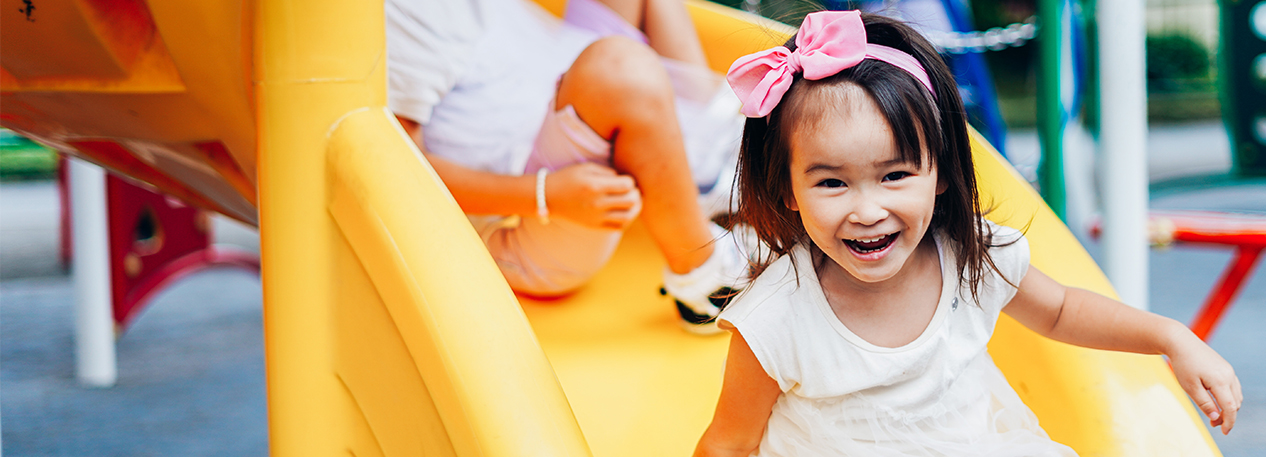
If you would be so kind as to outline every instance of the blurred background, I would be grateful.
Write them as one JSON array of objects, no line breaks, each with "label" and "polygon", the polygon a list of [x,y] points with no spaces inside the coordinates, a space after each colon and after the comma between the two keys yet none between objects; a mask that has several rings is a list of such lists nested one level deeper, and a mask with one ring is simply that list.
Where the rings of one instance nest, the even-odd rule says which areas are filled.
[{"label": "blurred background", "polygon": [[[6,130],[0,130],[0,426],[2,454],[14,456],[77,455],[265,455],[268,448],[260,287],[252,268],[220,268],[215,262],[155,289],[145,305],[129,315],[117,339],[118,379],[113,388],[84,388],[76,381],[74,355],[74,292],[69,270],[71,253],[62,161],[55,152]],[[1262,233],[1266,216],[1266,94],[1266,3],[1247,0],[1149,0],[1145,1],[1147,130],[1145,154],[1154,245],[1147,259],[1147,305],[1153,312],[1193,323],[1211,301],[1221,300],[1224,311],[1209,331],[1208,342],[1235,366],[1244,386],[1245,402],[1236,428],[1229,437],[1212,432],[1225,456],[1266,456],[1266,337],[1266,274],[1239,244],[1184,242],[1180,232],[1219,231],[1229,224],[1246,233]],[[1044,21],[1038,0],[921,0],[865,2],[815,2],[776,0],[716,0],[720,3],[796,25],[806,13],[824,8],[860,8],[901,16],[922,26],[955,66],[972,122],[1051,201],[1096,260],[1104,255],[1099,237],[1106,187],[1118,171],[1105,167],[1099,139],[1096,39],[1110,23],[1095,23],[1093,0],[1063,2],[1070,57],[1060,69],[1062,81],[1075,88],[1073,97],[1061,100],[1062,122],[1053,134],[1042,131],[1044,67],[1040,50],[1043,29],[1059,21]],[[191,234],[219,252],[258,253],[256,231],[225,217],[191,212]],[[1058,162],[1042,160],[1051,134],[1060,137]],[[133,242],[155,237],[143,223],[131,225]],[[1041,173],[1053,165],[1063,170],[1057,187]]]}]

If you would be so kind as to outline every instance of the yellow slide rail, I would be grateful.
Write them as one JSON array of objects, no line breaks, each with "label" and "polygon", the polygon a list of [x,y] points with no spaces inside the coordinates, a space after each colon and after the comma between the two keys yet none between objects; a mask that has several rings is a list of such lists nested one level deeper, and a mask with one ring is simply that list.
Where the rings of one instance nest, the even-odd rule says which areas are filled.
[{"label": "yellow slide rail", "polygon": [[255,67],[259,117],[260,217],[271,442],[275,456],[357,455],[568,456],[589,454],[566,400],[514,296],[458,206],[386,110],[383,8],[374,2],[273,2],[261,2],[257,14]]}]

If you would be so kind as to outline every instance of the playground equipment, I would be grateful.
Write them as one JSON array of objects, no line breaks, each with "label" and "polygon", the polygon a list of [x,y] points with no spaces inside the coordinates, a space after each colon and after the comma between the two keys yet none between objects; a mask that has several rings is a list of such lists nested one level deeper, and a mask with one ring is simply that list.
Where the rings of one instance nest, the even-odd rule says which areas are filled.
[{"label": "playground equipment", "polygon": [[1227,1],[1219,1],[1221,16],[1221,46],[1219,54],[1219,77],[1225,79],[1221,86],[1223,115],[1231,137],[1235,168],[1240,174],[1258,176],[1266,175],[1266,1]]},{"label": "playground equipment", "polygon": [[[589,285],[567,299],[546,302],[514,297],[466,219],[437,177],[386,110],[383,8],[374,1],[183,2],[174,0],[122,2],[65,1],[22,12],[3,10],[0,124],[58,149],[126,173],[194,204],[260,226],[271,451],[278,456],[346,455],[687,455],[708,421],[720,384],[726,338],[697,338],[676,330],[672,307],[656,294],[662,262],[642,228],[634,226],[610,265]],[[1200,418],[1159,357],[1093,351],[1045,340],[1004,317],[989,348],[997,363],[1052,437],[1087,455],[1219,455]],[[1061,222],[978,135],[973,139],[983,198],[997,222],[1028,229],[1034,264],[1061,282],[1111,295],[1111,287]],[[713,5],[691,2],[690,8],[713,69],[724,69],[738,56],[786,40],[787,27]],[[564,2],[553,0],[541,4],[558,15]]]},{"label": "playground equipment", "polygon": [[[206,268],[217,267],[232,267],[258,273],[259,261],[254,254],[212,245],[212,229],[208,212],[131,182],[127,179],[110,174],[105,176],[105,196],[107,220],[106,225],[109,254],[110,297],[113,323],[120,333],[140,313],[156,293],[172,282]],[[60,216],[62,262],[69,263],[74,253],[69,234],[73,221],[69,211],[63,211]],[[59,198],[65,208],[73,207],[69,178],[63,169],[69,167],[68,158],[59,159],[58,186]]]},{"label": "playground equipment", "polygon": [[[1266,217],[1241,214],[1198,211],[1152,211],[1149,218],[1149,238],[1153,245],[1164,247],[1175,243],[1234,248],[1235,253],[1232,259],[1189,326],[1198,337],[1207,341],[1225,313],[1233,302],[1266,248]],[[1092,234],[1098,236],[1101,228],[1097,224],[1092,229]]]}]

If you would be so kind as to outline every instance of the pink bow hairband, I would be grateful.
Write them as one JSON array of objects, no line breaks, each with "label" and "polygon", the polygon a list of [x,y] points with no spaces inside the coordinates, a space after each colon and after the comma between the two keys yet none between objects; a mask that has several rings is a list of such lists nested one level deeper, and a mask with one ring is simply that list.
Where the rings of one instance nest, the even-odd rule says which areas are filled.
[{"label": "pink bow hairband", "polygon": [[820,80],[856,65],[867,57],[889,63],[911,74],[935,96],[934,91],[924,68],[913,56],[894,48],[868,43],[865,28],[859,11],[823,11],[807,15],[796,37],[797,50],[791,51],[783,45],[744,56],[735,61],[727,73],[727,80],[743,104],[741,113],[748,117],[763,117],[768,115],[780,101],[792,83],[795,74],[802,72],[805,79]]}]

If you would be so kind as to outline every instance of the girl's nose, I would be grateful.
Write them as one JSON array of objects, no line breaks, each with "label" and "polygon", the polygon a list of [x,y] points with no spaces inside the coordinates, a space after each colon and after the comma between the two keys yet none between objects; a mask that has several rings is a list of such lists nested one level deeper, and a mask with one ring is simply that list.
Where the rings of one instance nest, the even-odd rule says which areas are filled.
[{"label": "girl's nose", "polygon": [[862,199],[847,216],[848,222],[863,225],[873,225],[882,221],[889,216],[889,212],[878,202],[872,199]]}]

